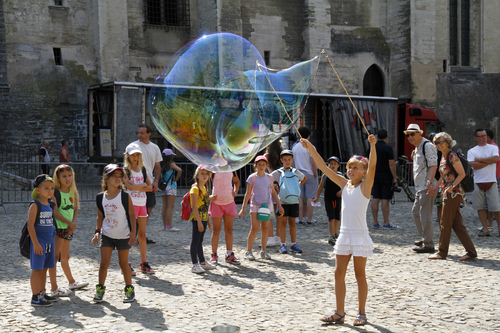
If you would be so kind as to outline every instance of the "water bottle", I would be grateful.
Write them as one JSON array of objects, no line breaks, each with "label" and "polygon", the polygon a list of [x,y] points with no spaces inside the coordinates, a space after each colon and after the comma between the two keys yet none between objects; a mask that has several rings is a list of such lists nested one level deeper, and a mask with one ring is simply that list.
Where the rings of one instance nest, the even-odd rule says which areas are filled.
[{"label": "water bottle", "polygon": [[258,220],[263,221],[269,221],[271,212],[267,204],[262,204],[261,208],[259,208],[257,216]]}]

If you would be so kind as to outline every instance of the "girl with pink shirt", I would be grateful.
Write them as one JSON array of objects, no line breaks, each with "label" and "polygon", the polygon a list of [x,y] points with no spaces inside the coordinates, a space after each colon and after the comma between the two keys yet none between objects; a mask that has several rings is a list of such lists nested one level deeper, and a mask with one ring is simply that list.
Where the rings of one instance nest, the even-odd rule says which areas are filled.
[{"label": "girl with pink shirt", "polygon": [[212,219],[213,229],[211,239],[212,248],[211,263],[216,264],[218,260],[217,250],[219,241],[219,237],[223,219],[224,221],[224,226],[226,246],[227,252],[225,256],[225,261],[230,264],[239,265],[240,261],[236,258],[232,249],[233,241],[233,227],[234,217],[237,216],[237,210],[234,198],[237,194],[240,186],[240,180],[235,172],[227,172],[223,173],[214,173],[212,195],[217,199],[210,203],[209,214]]}]

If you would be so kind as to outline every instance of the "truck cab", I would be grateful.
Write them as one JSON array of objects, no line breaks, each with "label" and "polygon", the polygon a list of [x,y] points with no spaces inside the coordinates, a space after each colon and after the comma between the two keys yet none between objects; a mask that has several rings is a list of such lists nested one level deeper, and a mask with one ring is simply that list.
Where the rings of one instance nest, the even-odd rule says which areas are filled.
[{"label": "truck cab", "polygon": [[403,155],[407,156],[409,161],[412,161],[411,154],[415,147],[408,142],[403,131],[411,124],[415,124],[419,125],[420,129],[424,131],[423,136],[427,138],[433,133],[441,132],[442,124],[438,119],[434,110],[424,108],[411,104],[405,103],[398,105],[398,116],[397,120],[398,124],[398,150],[397,155],[399,156]]}]

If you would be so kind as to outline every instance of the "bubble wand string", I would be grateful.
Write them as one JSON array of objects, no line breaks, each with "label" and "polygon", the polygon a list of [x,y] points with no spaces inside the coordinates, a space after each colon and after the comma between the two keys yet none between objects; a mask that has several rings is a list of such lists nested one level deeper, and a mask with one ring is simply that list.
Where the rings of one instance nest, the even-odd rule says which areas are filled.
[{"label": "bubble wand string", "polygon": [[370,133],[367,129],[364,122],[359,113],[349,94],[347,90],[343,84],[337,72],[333,66],[327,54],[324,49],[320,52],[325,55],[329,63],[336,75],[344,90],[347,95],[357,114],[362,124],[368,135],[370,135]]},{"label": "bubble wand string", "polygon": [[[267,79],[271,88],[278,98],[283,108],[291,123],[297,132],[297,133],[302,140],[302,136],[300,134],[300,133],[296,127],[293,120],[292,120],[285,107],[284,104],[276,91],[273,86],[268,76],[267,71],[267,67],[266,70],[264,72]],[[257,60],[257,65],[259,68],[263,67]]]}]

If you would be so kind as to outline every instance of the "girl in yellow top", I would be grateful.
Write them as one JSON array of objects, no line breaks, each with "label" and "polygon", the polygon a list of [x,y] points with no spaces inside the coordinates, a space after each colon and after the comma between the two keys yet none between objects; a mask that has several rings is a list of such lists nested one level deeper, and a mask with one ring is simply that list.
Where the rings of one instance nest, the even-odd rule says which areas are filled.
[{"label": "girl in yellow top", "polygon": [[[70,290],[83,288],[89,284],[85,282],[78,281],[73,278],[69,264],[69,258],[70,242],[73,238],[73,233],[76,226],[76,221],[78,216],[79,202],[79,196],[75,181],[75,173],[70,165],[62,164],[55,169],[53,177],[55,186],[55,191],[52,199],[56,204],[54,211],[56,226],[55,249],[55,257],[57,261],[60,257],[61,266],[68,281]],[[58,286],[56,281],[55,268],[53,272],[49,270],[51,281],[52,296],[68,296],[70,292]]]},{"label": "girl in yellow top", "polygon": [[190,220],[193,227],[190,251],[192,262],[192,272],[199,274],[204,272],[208,269],[214,269],[216,266],[205,260],[203,252],[203,240],[206,229],[210,230],[211,228],[208,212],[209,205],[208,201],[212,201],[216,199],[216,196],[208,196],[207,183],[213,173],[200,166],[196,169],[194,177],[195,182],[192,186],[190,192],[190,196],[192,211]]}]

